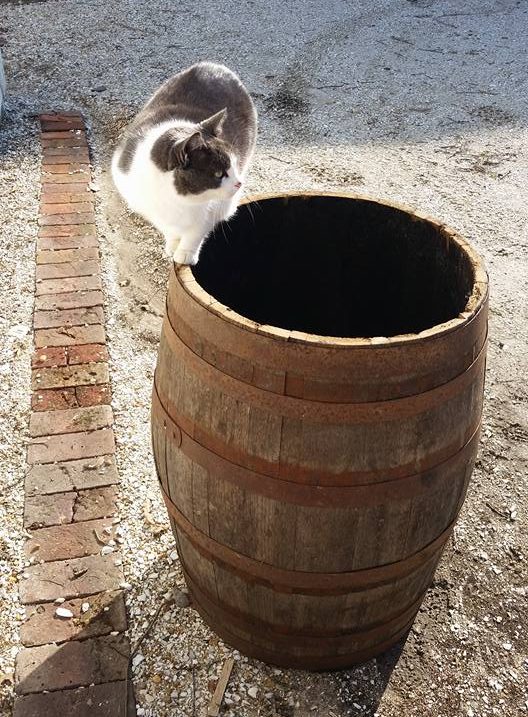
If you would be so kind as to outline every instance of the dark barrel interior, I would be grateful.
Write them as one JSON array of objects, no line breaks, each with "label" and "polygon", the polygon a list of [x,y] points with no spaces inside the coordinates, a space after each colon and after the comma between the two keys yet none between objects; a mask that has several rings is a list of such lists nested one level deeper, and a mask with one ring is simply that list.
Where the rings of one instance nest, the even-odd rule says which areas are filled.
[{"label": "dark barrel interior", "polygon": [[464,308],[472,291],[474,276],[470,259],[437,225],[398,209],[366,200],[326,196],[272,197],[242,206],[231,220],[218,226],[203,248],[199,262],[192,270],[197,280],[207,292],[238,313],[259,323],[315,334],[342,337],[391,336],[418,332],[457,317]]}]

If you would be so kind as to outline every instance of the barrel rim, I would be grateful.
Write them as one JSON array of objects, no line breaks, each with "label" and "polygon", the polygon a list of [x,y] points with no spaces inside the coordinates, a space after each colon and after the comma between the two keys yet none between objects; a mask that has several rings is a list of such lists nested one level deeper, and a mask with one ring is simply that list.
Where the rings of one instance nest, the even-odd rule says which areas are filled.
[{"label": "barrel rim", "polygon": [[458,245],[460,249],[468,258],[472,266],[474,275],[472,292],[467,301],[463,311],[455,318],[443,323],[432,326],[418,333],[397,335],[389,337],[340,337],[311,334],[295,330],[287,330],[276,326],[260,324],[238,313],[204,290],[194,276],[190,266],[173,264],[172,268],[178,281],[187,294],[209,311],[225,321],[236,325],[243,330],[262,335],[281,341],[324,347],[348,348],[395,347],[438,338],[461,328],[475,316],[485,303],[488,293],[488,276],[482,259],[476,250],[452,228],[424,213],[401,204],[351,192],[321,191],[295,191],[274,192],[251,195],[243,199],[241,205],[273,199],[306,198],[315,197],[330,197],[365,201],[389,207],[408,214],[410,218],[428,222],[436,226],[451,241]]}]

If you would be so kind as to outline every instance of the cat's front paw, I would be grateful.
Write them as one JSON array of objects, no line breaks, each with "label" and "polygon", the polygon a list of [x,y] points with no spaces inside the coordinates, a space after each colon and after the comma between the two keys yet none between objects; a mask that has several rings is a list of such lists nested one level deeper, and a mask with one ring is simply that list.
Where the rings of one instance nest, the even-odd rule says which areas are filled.
[{"label": "cat's front paw", "polygon": [[173,238],[175,237],[165,237],[165,243],[164,252],[166,257],[172,258],[177,248],[180,239],[179,237]]},{"label": "cat's front paw", "polygon": [[186,265],[195,265],[198,261],[198,253],[193,251],[178,249],[173,255],[173,259],[175,263]]}]

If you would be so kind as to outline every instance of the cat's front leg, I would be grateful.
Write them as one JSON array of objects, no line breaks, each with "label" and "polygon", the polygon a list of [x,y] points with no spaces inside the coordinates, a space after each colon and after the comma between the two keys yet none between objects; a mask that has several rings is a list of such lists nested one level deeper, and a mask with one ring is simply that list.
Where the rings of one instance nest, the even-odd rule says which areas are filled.
[{"label": "cat's front leg", "polygon": [[166,256],[172,258],[177,248],[180,241],[180,237],[174,235],[174,233],[164,235],[165,241],[165,245],[164,252]]},{"label": "cat's front leg", "polygon": [[176,250],[173,255],[173,258],[176,263],[188,265],[195,265],[198,261],[200,249],[206,234],[201,233],[197,234],[183,236]]}]

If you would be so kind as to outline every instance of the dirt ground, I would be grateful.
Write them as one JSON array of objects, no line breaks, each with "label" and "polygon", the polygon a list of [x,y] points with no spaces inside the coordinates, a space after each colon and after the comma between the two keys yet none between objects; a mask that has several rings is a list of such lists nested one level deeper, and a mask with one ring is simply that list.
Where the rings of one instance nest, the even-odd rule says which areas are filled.
[{"label": "dirt ground", "polygon": [[[326,675],[277,669],[238,656],[222,714],[237,717],[479,717],[528,714],[528,567],[527,517],[528,405],[527,401],[528,289],[528,140],[527,69],[528,3],[524,0],[382,0],[373,4],[342,0],[257,3],[250,0],[203,2],[154,0],[150,3],[61,0],[33,4],[0,2],[0,37],[8,81],[8,113],[3,125],[22,154],[27,150],[18,126],[33,132],[33,115],[43,109],[82,109],[90,121],[106,288],[119,464],[124,483],[120,508],[126,527],[126,576],[132,586],[128,596],[132,642],[141,635],[158,599],[175,584],[184,587],[152,466],[149,431],[150,393],[168,270],[160,238],[140,220],[130,215],[116,196],[109,179],[108,162],[118,134],[162,79],[201,58],[221,61],[238,71],[255,99],[261,117],[258,147],[247,192],[310,188],[351,190],[413,206],[447,223],[472,242],[485,258],[491,281],[491,307],[484,426],[481,449],[466,503],[433,582],[408,638],[389,653],[358,668]],[[133,668],[140,714],[155,717],[202,715],[209,696],[208,685],[232,650],[217,641],[191,608],[172,607],[149,635]],[[144,503],[166,529],[156,538],[145,521]],[[30,256],[23,254],[30,273]]]}]

